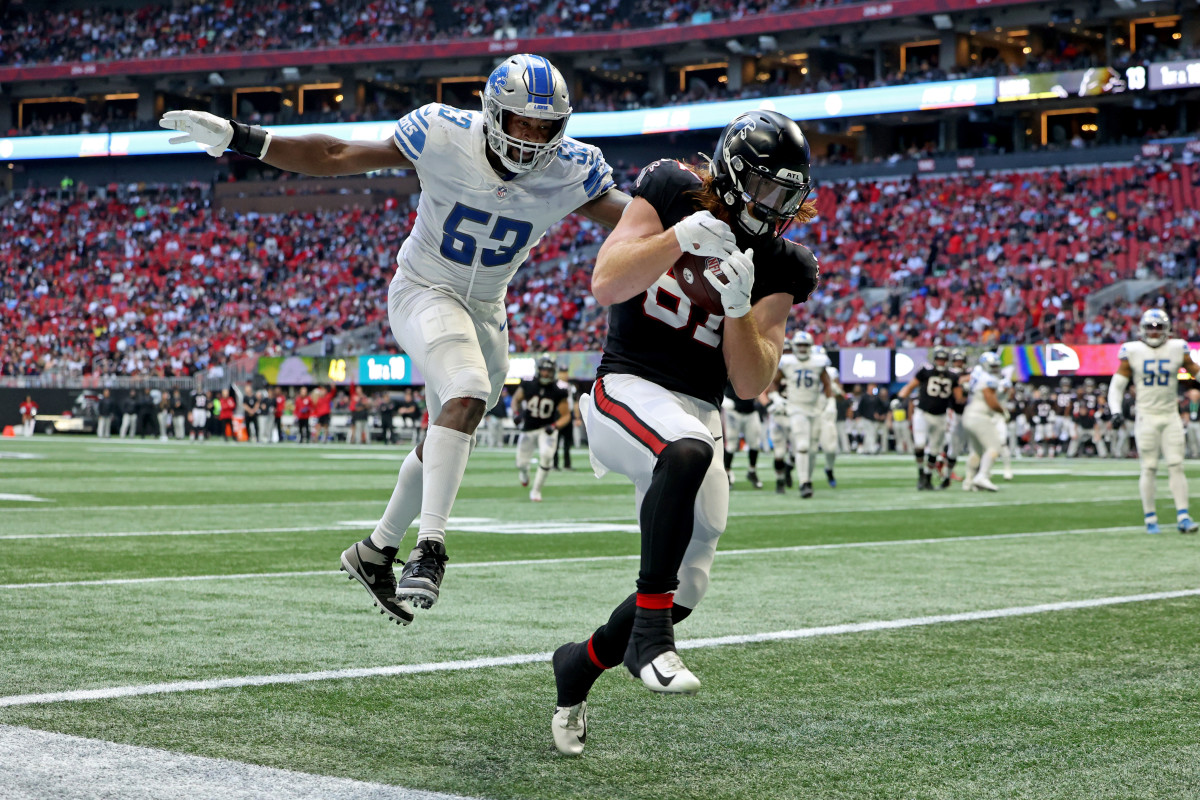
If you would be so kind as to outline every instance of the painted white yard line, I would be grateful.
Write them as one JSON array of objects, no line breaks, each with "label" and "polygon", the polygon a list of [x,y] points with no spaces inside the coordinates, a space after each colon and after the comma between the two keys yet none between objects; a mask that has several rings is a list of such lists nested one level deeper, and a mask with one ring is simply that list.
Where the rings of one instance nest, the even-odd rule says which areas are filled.
[{"label": "painted white yard line", "polygon": [[[550,651],[462,660],[278,674],[121,686],[93,689],[0,697],[0,707],[8,707],[116,699],[125,697],[309,682],[458,671],[548,662],[551,657]],[[1200,596],[1200,588],[1110,597],[895,619],[679,641],[678,649],[693,649],[774,641],[782,641],[852,633],[865,633],[951,623],[1007,618],[1062,611]]]},{"label": "painted white yard line", "polygon": [[[1060,505],[1066,502],[1095,504],[1126,502],[1137,499],[1138,495],[1109,493],[1103,497],[1080,497],[1067,502],[1060,498],[983,501],[972,501],[973,496],[966,497],[963,502],[943,503],[923,503],[917,502],[895,505],[874,505],[857,502],[854,508],[822,508],[819,503],[788,509],[761,511],[731,511],[728,516],[737,518],[752,517],[802,516],[837,514],[881,513],[916,510],[969,509],[1032,505]],[[61,507],[54,508],[42,507],[2,508],[5,515],[21,512],[101,512],[106,511],[117,512],[159,510],[213,510],[212,504],[190,505]],[[319,501],[288,503],[257,503],[232,504],[226,507],[233,510],[263,508],[290,508],[304,506],[384,504],[377,500],[356,501]],[[637,523],[632,514],[541,521],[545,525],[568,525],[609,522]],[[91,534],[14,534],[0,535],[0,539],[63,538],[92,535]],[[195,534],[248,532],[252,529],[199,531]],[[278,528],[274,532],[303,532],[314,529],[305,528]],[[161,532],[132,532],[112,535],[160,535]],[[343,524],[338,522],[314,530],[332,530]],[[1052,488],[1041,484],[1040,489]],[[363,525],[369,528],[373,522]]]},{"label": "painted white yard line", "polygon": [[0,535],[0,540],[101,538],[120,537],[173,536],[222,535],[245,533],[295,533],[337,530],[341,527],[337,522],[322,526],[262,528],[252,526],[229,529],[167,530],[149,531],[95,532],[36,534],[8,534]]},{"label": "painted white yard line", "polygon": [[[718,556],[732,556],[883,547],[1062,536],[1067,535],[1118,532],[1136,530],[1132,525],[1100,528],[1023,532],[895,540],[883,540],[720,550],[716,551]],[[134,578],[0,584],[0,590],[11,590],[60,587],[85,587],[181,582],[287,578],[295,577],[336,575],[341,570],[310,570],[267,573],[215,574],[195,576],[165,576]],[[638,554],[602,556],[504,560],[447,564],[447,568],[459,569],[547,565],[638,560]]]},{"label": "painted white yard line", "polygon": [[20,800],[118,798],[125,800],[176,800],[180,798],[219,798],[227,800],[464,800],[461,796],[260,766],[241,762],[176,753],[158,749],[121,744],[11,726],[0,726],[0,782],[5,800]]}]

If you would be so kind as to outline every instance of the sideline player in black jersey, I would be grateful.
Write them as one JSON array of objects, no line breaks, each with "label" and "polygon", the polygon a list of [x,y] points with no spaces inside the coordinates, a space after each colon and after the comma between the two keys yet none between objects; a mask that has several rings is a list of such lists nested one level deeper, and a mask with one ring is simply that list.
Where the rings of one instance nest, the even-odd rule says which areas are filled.
[{"label": "sideline player in black jersey", "polygon": [[960,391],[952,397],[949,407],[954,416],[948,426],[947,441],[944,449],[945,469],[942,479],[936,488],[943,490],[949,488],[954,475],[954,469],[960,454],[969,454],[969,447],[966,431],[962,423],[962,417],[967,401],[965,384],[969,378],[966,352],[958,347],[951,350],[949,363],[951,372]]},{"label": "sideline player in black jersey", "polygon": [[[780,237],[790,222],[812,220],[809,146],[798,125],[780,113],[758,110],[739,115],[723,131],[709,170],[698,172],[677,161],[659,160],[642,170],[624,215],[599,252],[591,286],[597,301],[610,307],[607,341],[592,393],[580,399],[596,474],[612,470],[626,475],[635,483],[642,542],[637,588],[589,639],[561,646],[552,657],[559,699],[552,725],[556,745],[564,754],[582,753],[588,691],[603,670],[623,664],[652,691],[691,694],[701,682],[679,661],[672,626],[690,614],[705,592],[716,543],[727,522],[729,487],[720,451],[720,406],[726,379],[740,398],[755,398],[769,386],[779,364],[787,320],[794,304],[805,301],[817,284],[817,262],[810,250]],[[728,283],[704,273],[720,292],[724,314],[712,315],[689,302],[670,270],[683,253],[720,258]]]},{"label": "sideline player in black jersey", "polygon": [[529,468],[536,443],[539,455],[538,469],[530,493],[530,500],[536,502],[542,501],[541,490],[550,471],[559,432],[571,422],[567,390],[556,382],[556,364],[550,356],[544,355],[537,361],[537,379],[522,382],[514,394],[512,402],[514,417],[520,412],[519,426],[522,430],[518,442],[516,461],[522,486],[529,485]]},{"label": "sideline player in black jersey", "polygon": [[947,425],[947,412],[952,402],[963,402],[962,391],[955,374],[948,368],[950,353],[946,347],[934,347],[931,354],[932,364],[926,363],[898,393],[893,403],[894,409],[907,400],[916,388],[920,391],[912,417],[915,456],[919,472],[917,489],[922,491],[935,489],[932,483],[932,474],[946,441]]}]

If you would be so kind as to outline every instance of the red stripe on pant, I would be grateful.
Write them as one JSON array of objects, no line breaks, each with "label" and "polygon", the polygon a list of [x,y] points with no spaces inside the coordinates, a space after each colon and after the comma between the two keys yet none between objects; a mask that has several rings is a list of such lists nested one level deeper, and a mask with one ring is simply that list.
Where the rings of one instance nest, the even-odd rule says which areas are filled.
[{"label": "red stripe on pant", "polygon": [[605,415],[613,420],[651,450],[657,457],[668,444],[634,415],[630,409],[609,397],[604,387],[603,377],[595,382],[595,396],[597,408]]}]

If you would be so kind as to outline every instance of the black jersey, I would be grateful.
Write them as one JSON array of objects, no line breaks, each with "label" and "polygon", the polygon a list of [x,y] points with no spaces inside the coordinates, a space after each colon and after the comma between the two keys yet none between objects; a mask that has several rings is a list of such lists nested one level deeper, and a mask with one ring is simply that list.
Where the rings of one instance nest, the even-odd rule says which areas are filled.
[{"label": "black jersey", "polygon": [[1075,401],[1075,396],[1074,392],[1066,391],[1055,394],[1054,399],[1057,414],[1061,417],[1070,417]]},{"label": "black jersey", "polygon": [[950,369],[925,363],[914,377],[919,383],[919,394],[916,404],[923,412],[938,415],[945,415],[953,399],[953,387],[957,380],[957,376]]},{"label": "black jersey", "polygon": [[568,398],[568,391],[553,381],[544,384],[537,380],[530,380],[520,383],[525,407],[523,415],[523,429],[527,431],[537,430],[553,424],[559,417],[558,407],[560,403]]},{"label": "black jersey", "polygon": [[1049,423],[1054,415],[1054,406],[1049,400],[1040,399],[1030,403],[1027,409],[1026,416],[1030,419],[1031,423],[1036,425]]},{"label": "black jersey", "polygon": [[[966,402],[966,389],[964,388],[962,393],[964,399],[960,402],[953,398],[953,391],[949,405],[955,413],[960,415],[964,413]],[[963,377],[968,374],[950,370],[950,374],[955,385],[960,385]]]},{"label": "black jersey", "polygon": [[725,388],[724,395],[733,401],[733,410],[738,413],[746,414],[756,412],[756,399],[745,400],[738,397],[731,384],[727,382]]},{"label": "black jersey", "polygon": [[1093,394],[1084,394],[1076,398],[1073,407],[1073,415],[1076,422],[1085,427],[1091,428],[1094,424],[1098,409],[1098,403],[1097,396]]},{"label": "black jersey", "polygon": [[[693,305],[680,289],[670,269],[644,292],[610,308],[608,333],[597,375],[616,373],[636,375],[672,391],[677,391],[719,407],[727,374],[721,346],[724,316],[712,315]],[[807,248],[783,239],[752,238],[735,226],[734,230],[740,249],[754,248],[755,274],[751,302],[776,293],[790,294],[794,303],[805,301],[818,282],[818,261]],[[702,187],[702,179],[688,167],[674,160],[660,160],[649,165],[640,173],[632,194],[649,202],[656,211],[665,230],[701,208],[692,192]]]}]

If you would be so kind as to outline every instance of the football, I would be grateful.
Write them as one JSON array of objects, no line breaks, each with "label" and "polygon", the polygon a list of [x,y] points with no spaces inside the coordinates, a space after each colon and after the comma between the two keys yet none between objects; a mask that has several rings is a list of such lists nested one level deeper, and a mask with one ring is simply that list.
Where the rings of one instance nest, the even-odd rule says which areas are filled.
[{"label": "football", "polygon": [[704,276],[705,270],[714,272],[719,280],[726,282],[719,259],[715,257],[703,257],[684,252],[671,269],[673,274],[682,291],[691,302],[713,315],[724,315],[720,294]]}]

